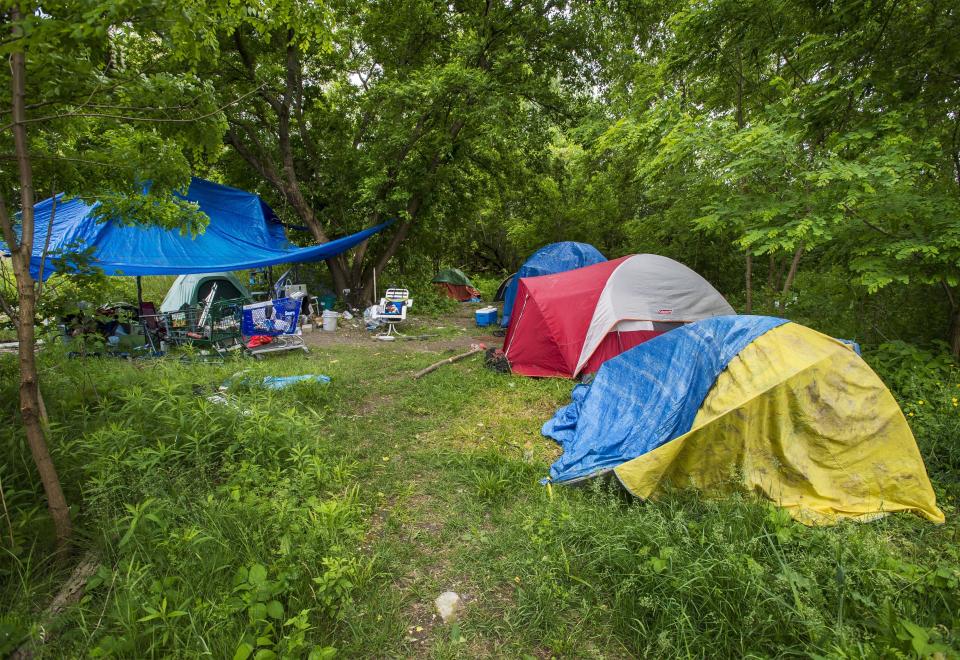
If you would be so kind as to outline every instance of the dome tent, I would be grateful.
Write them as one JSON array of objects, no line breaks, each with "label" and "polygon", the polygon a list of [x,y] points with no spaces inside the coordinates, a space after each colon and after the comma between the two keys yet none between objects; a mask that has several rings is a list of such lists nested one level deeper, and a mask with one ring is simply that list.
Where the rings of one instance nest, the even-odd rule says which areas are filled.
[{"label": "dome tent", "polygon": [[891,393],[851,346],[794,323],[769,317],[727,316],[697,322],[643,344],[603,364],[591,384],[574,387],[572,401],[543,426],[543,434],[561,443],[564,453],[551,468],[551,480],[570,483],[612,471],[627,490],[640,498],[654,498],[671,488],[693,488],[708,496],[732,492],[757,493],[787,510],[798,522],[827,525],[843,518],[867,521],[894,511],[912,511],[934,522],[944,522],[908,423]]},{"label": "dome tent", "polygon": [[218,285],[213,301],[228,299],[242,298],[252,303],[253,298],[245,286],[231,272],[216,272],[214,273],[182,275],[178,276],[168,291],[160,307],[160,311],[164,313],[177,311],[186,306],[193,306],[206,299],[213,284]]},{"label": "dome tent", "polygon": [[521,279],[518,289],[515,316],[508,329],[504,344],[504,352],[514,372],[530,376],[557,376],[570,378],[595,371],[606,360],[658,335],[687,323],[715,316],[734,314],[733,308],[705,279],[679,262],[657,255],[644,254],[629,256],[557,274]]},{"label": "dome tent", "polygon": [[475,298],[479,298],[480,292],[474,287],[469,279],[464,272],[456,268],[440,270],[431,282],[438,286],[436,287],[449,297],[462,302],[470,301]]},{"label": "dome tent", "polygon": [[513,281],[516,277],[516,272],[503,279],[499,285],[494,298],[494,302],[503,302],[505,299],[507,291]]},{"label": "dome tent", "polygon": [[507,284],[502,298],[504,302],[501,325],[506,328],[510,322],[519,284],[520,278],[541,276],[564,272],[606,261],[606,258],[591,244],[568,241],[549,244],[539,249],[520,267]]}]

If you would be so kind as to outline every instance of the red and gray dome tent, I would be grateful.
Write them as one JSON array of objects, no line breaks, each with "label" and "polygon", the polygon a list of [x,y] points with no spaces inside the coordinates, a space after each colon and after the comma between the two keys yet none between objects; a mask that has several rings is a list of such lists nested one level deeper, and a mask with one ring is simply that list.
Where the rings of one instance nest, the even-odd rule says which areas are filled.
[{"label": "red and gray dome tent", "polygon": [[713,286],[693,270],[669,258],[650,254],[639,254],[556,274],[520,279],[512,320],[504,342],[504,351],[513,371],[522,375],[572,377],[595,371],[607,359],[683,324],[715,316],[735,314],[733,308]]}]

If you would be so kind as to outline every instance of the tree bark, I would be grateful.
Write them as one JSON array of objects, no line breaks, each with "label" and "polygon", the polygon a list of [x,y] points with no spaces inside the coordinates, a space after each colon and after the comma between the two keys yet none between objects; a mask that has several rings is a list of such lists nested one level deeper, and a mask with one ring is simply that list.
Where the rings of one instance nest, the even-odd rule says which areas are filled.
[{"label": "tree bark", "polygon": [[941,280],[941,285],[947,297],[950,309],[950,319],[948,331],[948,335],[951,354],[956,358],[960,358],[960,306],[950,286],[943,280]]},{"label": "tree bark", "polygon": [[804,245],[801,241],[794,253],[789,270],[787,274],[781,294],[781,301],[784,306],[786,303],[786,298],[789,293],[796,275],[801,257],[804,249]]},{"label": "tree bark", "polygon": [[744,314],[752,314],[752,254],[748,252],[745,258],[745,277],[746,297]]},{"label": "tree bark", "polygon": [[950,348],[952,357],[960,359],[960,308],[956,308],[951,311],[951,318],[949,330]]},{"label": "tree bark", "polygon": [[[14,235],[11,218],[0,196],[0,223],[11,253],[11,262],[17,284],[18,302],[17,328],[19,361],[19,397],[21,416],[30,449],[45,491],[52,520],[54,524],[58,553],[68,550],[72,527],[68,507],[44,435],[35,348],[35,322],[36,288],[30,270],[34,236],[34,196],[31,166],[25,122],[25,89],[26,65],[24,51],[15,51],[10,56],[12,103],[12,130],[20,185],[21,207],[21,236],[18,243]],[[18,23],[20,19],[19,10],[15,4],[10,14],[14,24],[13,39],[18,39],[22,35]]]}]

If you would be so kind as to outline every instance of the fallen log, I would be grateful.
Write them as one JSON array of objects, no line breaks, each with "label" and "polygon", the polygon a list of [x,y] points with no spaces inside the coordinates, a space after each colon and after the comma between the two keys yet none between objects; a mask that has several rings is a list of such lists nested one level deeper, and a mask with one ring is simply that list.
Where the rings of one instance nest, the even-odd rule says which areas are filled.
[{"label": "fallen log", "polygon": [[472,344],[470,350],[461,354],[456,355],[437,362],[417,372],[412,378],[418,379],[434,371],[444,365],[453,363],[485,350],[486,346],[483,344]]}]

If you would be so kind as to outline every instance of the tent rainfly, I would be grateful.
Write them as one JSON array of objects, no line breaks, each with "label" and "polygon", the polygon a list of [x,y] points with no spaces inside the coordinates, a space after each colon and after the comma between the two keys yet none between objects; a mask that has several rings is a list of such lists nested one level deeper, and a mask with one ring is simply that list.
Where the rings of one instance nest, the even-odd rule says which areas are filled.
[{"label": "tent rainfly", "polygon": [[557,274],[520,279],[513,319],[505,336],[504,351],[513,371],[527,376],[557,376],[570,378],[597,370],[604,361],[658,335],[687,323],[715,316],[734,314],[733,308],[705,279],[683,264],[659,255],[643,254],[629,256]]},{"label": "tent rainfly", "polygon": [[589,244],[570,241],[549,244],[539,249],[519,268],[507,284],[501,299],[499,290],[496,298],[504,301],[501,326],[507,328],[511,319],[520,279],[560,273],[607,261],[605,257],[593,246]]},{"label": "tent rainfly", "polygon": [[206,299],[213,285],[218,286],[213,300],[236,299],[241,298],[251,302],[253,298],[247,289],[236,276],[228,272],[216,273],[194,274],[178,276],[168,291],[160,307],[160,311],[164,313],[177,311],[186,306],[195,305],[199,302]]},{"label": "tent rainfly", "polygon": [[460,269],[454,268],[440,270],[432,280],[436,288],[451,298],[458,301],[463,302],[469,301],[480,296],[480,292],[474,287],[468,277]]},{"label": "tent rainfly", "polygon": [[649,341],[604,363],[591,384],[575,386],[571,401],[543,426],[542,433],[561,444],[564,453],[550,469],[553,482],[569,483],[611,472],[635,497],[655,498],[671,489],[693,489],[708,497],[737,491],[767,497],[803,524],[830,524],[845,518],[866,522],[896,511],[911,511],[933,522],[944,522],[912,432],[892,394],[851,345],[782,319],[753,316],[726,316],[699,321]]}]

